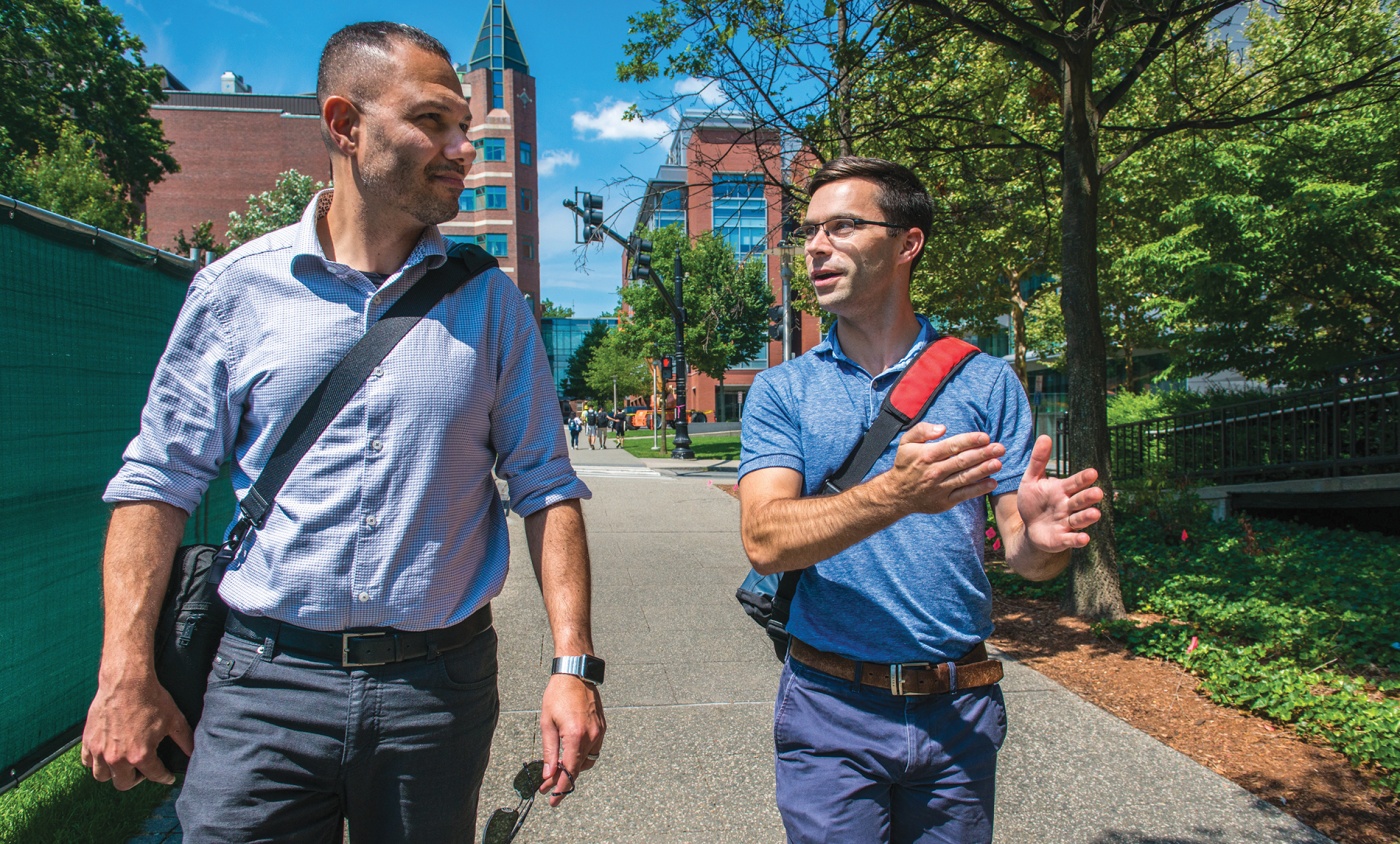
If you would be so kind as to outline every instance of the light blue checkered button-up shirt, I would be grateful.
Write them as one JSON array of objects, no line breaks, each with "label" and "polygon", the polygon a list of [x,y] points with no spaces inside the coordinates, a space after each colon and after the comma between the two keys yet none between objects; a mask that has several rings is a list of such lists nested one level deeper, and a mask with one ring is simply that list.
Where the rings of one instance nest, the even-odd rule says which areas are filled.
[{"label": "light blue checkered button-up shirt", "polygon": [[[559,408],[537,327],[519,291],[501,271],[489,270],[446,298],[390,353],[294,470],[262,526],[245,541],[219,592],[232,607],[321,631],[386,625],[407,630],[437,629],[461,621],[500,592],[508,564],[507,524],[491,471],[508,483],[513,510],[524,516],[561,501],[591,494],[570,468],[560,423]],[[430,226],[401,269],[378,286],[358,271],[326,259],[316,234],[316,219],[329,207],[329,190],[313,201],[299,223],[246,244],[196,275],[153,380],[138,435],[125,452],[123,466],[104,494],[105,501],[159,500],[193,511],[226,455],[231,455],[233,487],[240,498],[250,488],[297,409],[329,370],[416,279],[445,261],[445,241]]]}]

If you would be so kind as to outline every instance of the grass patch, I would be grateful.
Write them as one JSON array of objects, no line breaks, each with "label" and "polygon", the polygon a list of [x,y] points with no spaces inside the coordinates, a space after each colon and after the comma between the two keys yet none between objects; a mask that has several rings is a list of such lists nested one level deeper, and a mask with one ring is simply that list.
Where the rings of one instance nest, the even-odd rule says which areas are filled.
[{"label": "grass patch", "polygon": [[[691,447],[698,460],[737,460],[740,455],[740,435],[736,433],[693,435]],[[673,445],[669,430],[666,442],[667,451],[652,451],[653,438],[650,431],[635,431],[629,433],[624,443],[624,449],[629,453],[640,458],[666,457],[670,454],[669,450]]]},{"label": "grass patch", "polygon": [[144,782],[127,792],[119,792],[109,783],[98,783],[79,762],[79,747],[74,747],[0,798],[0,844],[122,844],[139,832],[154,808],[167,798],[170,787]]}]

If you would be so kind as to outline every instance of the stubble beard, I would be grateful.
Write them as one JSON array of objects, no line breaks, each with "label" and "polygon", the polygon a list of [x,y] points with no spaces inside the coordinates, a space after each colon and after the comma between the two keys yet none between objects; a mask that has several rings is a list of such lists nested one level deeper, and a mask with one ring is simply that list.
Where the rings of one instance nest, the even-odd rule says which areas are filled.
[{"label": "stubble beard", "polygon": [[[433,173],[421,169],[391,148],[380,147],[367,157],[361,172],[366,198],[386,206],[399,208],[424,225],[437,225],[454,219],[458,213],[460,193],[449,196],[438,195]],[[373,166],[368,162],[383,162],[383,167]],[[445,172],[441,167],[437,172]]]}]

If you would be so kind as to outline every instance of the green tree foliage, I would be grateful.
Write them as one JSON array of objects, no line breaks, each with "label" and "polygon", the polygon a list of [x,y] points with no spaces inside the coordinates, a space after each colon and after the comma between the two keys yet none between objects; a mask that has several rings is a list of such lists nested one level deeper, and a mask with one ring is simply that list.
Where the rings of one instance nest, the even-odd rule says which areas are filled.
[{"label": "green tree foliage", "polygon": [[31,155],[21,156],[11,163],[9,193],[19,200],[109,231],[128,236],[139,235],[129,204],[124,200],[121,190],[103,170],[91,138],[71,124],[60,129],[56,147],[51,151],[42,145]]},{"label": "green tree foliage", "polygon": [[193,249],[198,249],[202,252],[211,254],[216,257],[220,257],[228,251],[228,247],[224,244],[218,242],[212,232],[213,222],[207,220],[193,226],[191,235],[187,240],[184,230],[180,229],[173,238],[174,250],[177,254],[189,256]]},{"label": "green tree foliage", "polygon": [[279,175],[273,188],[260,194],[249,196],[247,213],[230,212],[228,232],[229,248],[232,249],[270,232],[297,223],[315,194],[325,188],[325,184],[291,169]]},{"label": "green tree foliage", "polygon": [[1178,204],[1168,216],[1176,231],[1133,255],[1133,266],[1164,293],[1162,314],[1175,330],[1176,374],[1195,374],[1234,369],[1253,379],[1299,387],[1327,382],[1329,368],[1400,349],[1400,157],[1400,106],[1373,105],[1251,136],[1222,146],[1209,156],[1208,193]]},{"label": "green tree foliage", "polygon": [[627,396],[649,395],[652,387],[651,370],[644,359],[627,352],[619,341],[621,332],[609,332],[596,347],[585,369],[584,377],[591,395],[602,398],[604,403],[610,407],[615,386],[621,407]]},{"label": "green tree foliage", "polygon": [[541,302],[541,314],[542,318],[572,318],[575,312],[573,308],[555,304],[549,298],[544,298]]},{"label": "green tree foliage", "polygon": [[[589,384],[587,374],[592,359],[610,331],[609,325],[602,321],[593,323],[585,334],[570,360],[566,372],[566,376],[562,387],[565,398],[572,400],[590,400],[596,404],[601,402],[604,394],[594,390]],[[609,381],[609,395],[612,383]]]},{"label": "green tree foliage", "polygon": [[[7,155],[34,157],[41,150],[60,151],[65,127],[72,125],[91,142],[103,172],[118,187],[122,199],[140,203],[154,183],[178,169],[158,121],[149,115],[150,104],[165,100],[162,90],[163,71],[144,64],[142,41],[125,30],[120,17],[94,0],[6,0],[0,4],[0,123]],[[134,205],[124,210],[134,227]]]},{"label": "green tree foliage", "polygon": [[[650,232],[653,245],[653,269],[668,292],[672,289],[672,276],[675,252],[681,250],[684,284],[683,303],[687,314],[685,338],[687,365],[716,379],[722,379],[725,371],[759,354],[767,340],[767,309],[773,302],[761,259],[754,259],[739,265],[727,243],[708,232],[691,243],[680,226],[670,226]],[[674,320],[669,306],[651,282],[635,282],[623,288],[619,296],[631,311],[620,341],[628,353],[642,359],[654,359],[674,350]]]}]

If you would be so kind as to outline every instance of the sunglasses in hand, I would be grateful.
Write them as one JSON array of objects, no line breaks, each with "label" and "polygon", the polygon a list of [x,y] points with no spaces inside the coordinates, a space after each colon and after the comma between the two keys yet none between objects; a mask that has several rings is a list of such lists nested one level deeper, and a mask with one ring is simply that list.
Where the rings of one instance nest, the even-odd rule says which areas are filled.
[{"label": "sunglasses in hand", "polygon": [[[543,771],[544,763],[541,759],[524,764],[513,780],[513,788],[520,800],[515,809],[497,809],[491,816],[485,828],[482,839],[482,844],[510,844],[515,838],[525,821],[544,781]],[[569,778],[572,785],[572,775]]]}]

